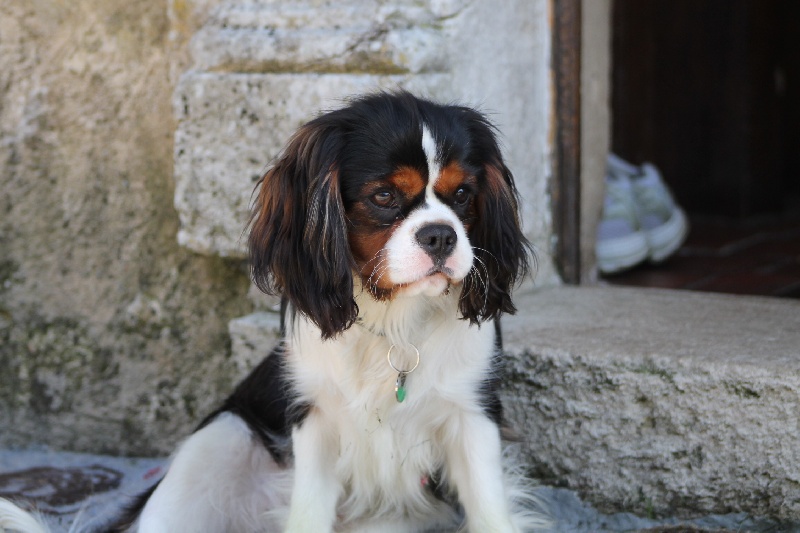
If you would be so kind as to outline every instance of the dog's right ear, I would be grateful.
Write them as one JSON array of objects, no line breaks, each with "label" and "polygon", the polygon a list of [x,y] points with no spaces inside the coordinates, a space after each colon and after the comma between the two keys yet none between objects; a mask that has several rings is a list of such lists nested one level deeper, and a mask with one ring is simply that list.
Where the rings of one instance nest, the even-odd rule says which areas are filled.
[{"label": "dog's right ear", "polygon": [[323,116],[305,125],[292,137],[275,164],[260,180],[258,194],[251,211],[249,248],[252,277],[258,288],[269,294],[283,294],[299,312],[306,316],[320,328],[323,338],[330,338],[350,327],[357,317],[358,309],[353,297],[353,261],[347,238],[345,212],[340,193],[338,163],[343,146],[342,136],[335,124]]}]

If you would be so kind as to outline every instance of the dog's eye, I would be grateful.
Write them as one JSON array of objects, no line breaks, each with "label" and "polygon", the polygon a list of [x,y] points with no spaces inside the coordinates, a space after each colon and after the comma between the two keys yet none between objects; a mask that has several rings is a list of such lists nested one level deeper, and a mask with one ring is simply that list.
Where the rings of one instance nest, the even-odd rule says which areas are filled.
[{"label": "dog's eye", "polygon": [[467,188],[463,187],[459,187],[455,192],[453,198],[455,204],[462,206],[468,203],[472,197],[472,193]]},{"label": "dog's eye", "polygon": [[376,193],[371,197],[372,202],[377,206],[387,208],[395,206],[395,197],[393,193],[389,191],[384,190]]}]

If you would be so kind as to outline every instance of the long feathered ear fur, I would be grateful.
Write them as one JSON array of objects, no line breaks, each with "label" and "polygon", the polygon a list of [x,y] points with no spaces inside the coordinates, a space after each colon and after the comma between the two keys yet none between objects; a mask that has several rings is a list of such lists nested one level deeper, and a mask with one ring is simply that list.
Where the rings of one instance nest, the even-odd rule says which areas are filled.
[{"label": "long feathered ear fur", "polygon": [[468,234],[476,256],[475,267],[465,280],[460,306],[460,310],[464,318],[476,323],[495,318],[504,313],[513,314],[516,310],[511,298],[511,292],[518,279],[528,274],[533,253],[530,244],[523,234],[518,209],[518,193],[511,173],[503,161],[493,128],[483,116],[472,110],[464,110],[470,118],[470,133],[476,155],[474,161],[481,169],[479,193],[476,199],[477,219]]},{"label": "long feathered ear fur", "polygon": [[347,240],[345,213],[340,194],[337,160],[342,148],[342,138],[336,126],[320,118],[305,125],[292,137],[276,163],[263,177],[251,213],[249,244],[252,277],[258,288],[269,294],[283,294],[299,312],[306,316],[320,328],[323,338],[330,338],[350,327],[357,317],[358,309],[353,298],[352,258]]}]

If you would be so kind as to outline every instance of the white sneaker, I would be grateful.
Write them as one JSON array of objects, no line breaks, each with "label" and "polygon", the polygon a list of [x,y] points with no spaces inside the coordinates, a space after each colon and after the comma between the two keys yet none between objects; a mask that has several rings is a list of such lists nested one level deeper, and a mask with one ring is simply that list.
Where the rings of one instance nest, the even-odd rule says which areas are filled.
[{"label": "white sneaker", "polygon": [[606,189],[602,219],[598,222],[596,248],[596,254],[600,271],[606,274],[614,273],[633,267],[646,259],[650,255],[647,239],[639,224],[636,204],[630,178],[627,173],[616,171],[610,164],[606,176]]},{"label": "white sneaker", "polygon": [[636,204],[638,208],[640,225],[648,241],[650,262],[662,262],[676,251],[684,242],[688,234],[689,226],[687,218],[684,212],[675,202],[669,190],[663,181],[657,168],[651,164],[646,163],[641,166],[641,173],[637,176],[631,178]]},{"label": "white sneaker", "polygon": [[663,261],[677,250],[684,241],[688,233],[688,223],[685,213],[675,203],[657,168],[647,162],[639,168],[610,153],[607,161],[606,192],[603,215],[598,225],[596,252],[600,271],[607,274],[627,269],[647,259],[656,263]]}]

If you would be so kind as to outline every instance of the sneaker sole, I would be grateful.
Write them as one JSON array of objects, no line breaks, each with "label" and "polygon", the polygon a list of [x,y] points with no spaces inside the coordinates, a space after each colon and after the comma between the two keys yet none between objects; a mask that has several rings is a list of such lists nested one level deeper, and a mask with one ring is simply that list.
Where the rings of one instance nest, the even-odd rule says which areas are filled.
[{"label": "sneaker sole", "polygon": [[650,252],[646,237],[643,232],[639,231],[626,236],[598,241],[596,247],[596,252],[599,270],[605,274],[609,274],[621,271],[632,267],[642,262],[647,259]]},{"label": "sneaker sole", "polygon": [[649,260],[654,263],[658,263],[664,261],[676,251],[684,242],[688,234],[689,227],[686,215],[680,208],[676,207],[670,219],[663,224],[651,230],[644,231],[649,249]]}]

